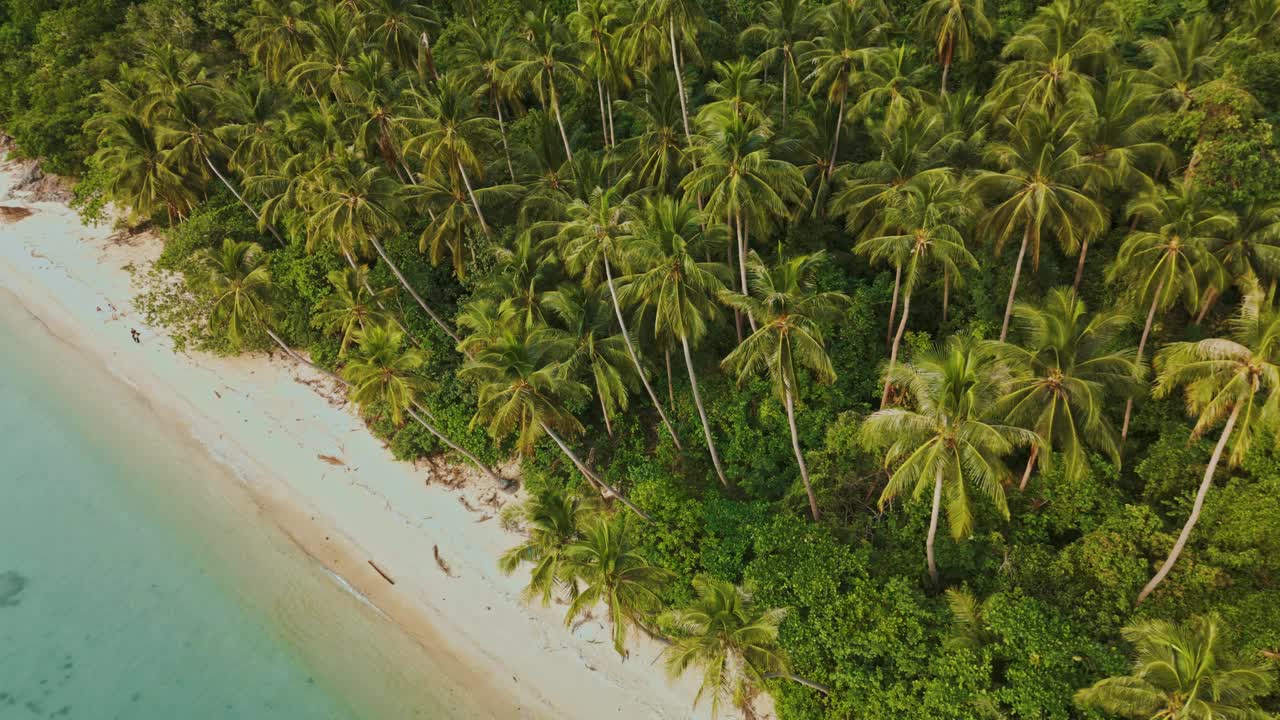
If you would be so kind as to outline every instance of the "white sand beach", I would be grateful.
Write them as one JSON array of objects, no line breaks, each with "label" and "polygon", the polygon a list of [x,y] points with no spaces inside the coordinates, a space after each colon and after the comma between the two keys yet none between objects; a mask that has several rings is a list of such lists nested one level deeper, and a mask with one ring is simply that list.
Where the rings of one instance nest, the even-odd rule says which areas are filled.
[{"label": "white sand beach", "polygon": [[[141,394],[158,415],[187,431],[217,459],[232,467],[262,510],[263,521],[276,523],[304,549],[419,641],[435,659],[448,658],[452,683],[485,697],[494,718],[689,718],[710,716],[708,705],[692,709],[698,678],[669,682],[661,666],[659,642],[637,638],[626,662],[616,655],[600,622],[590,621],[572,630],[563,625],[563,607],[527,606],[520,601],[523,576],[504,577],[497,569],[497,555],[519,539],[499,526],[498,506],[514,499],[457,468],[434,469],[396,461],[334,390],[333,382],[282,356],[223,358],[200,353],[176,354],[163,330],[147,326],[131,302],[137,290],[128,268],[145,269],[160,252],[160,240],[147,234],[119,239],[109,227],[85,227],[66,205],[7,197],[20,169],[13,162],[0,169],[0,206],[31,210],[27,217],[0,217],[0,284],[73,351],[92,356]],[[442,480],[462,474],[468,478],[465,489],[450,489]],[[391,585],[370,564],[371,560],[395,582]],[[142,334],[141,345],[130,339],[133,327]],[[446,573],[434,559],[436,549],[450,572]]]}]

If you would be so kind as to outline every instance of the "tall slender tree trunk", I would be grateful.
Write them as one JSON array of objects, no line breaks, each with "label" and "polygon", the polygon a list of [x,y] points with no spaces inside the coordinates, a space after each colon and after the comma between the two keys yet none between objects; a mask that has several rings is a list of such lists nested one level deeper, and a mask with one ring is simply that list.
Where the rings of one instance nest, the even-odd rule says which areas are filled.
[{"label": "tall slender tree trunk", "polygon": [[1162,582],[1178,559],[1199,517],[1208,491],[1212,483],[1214,473],[1237,420],[1242,404],[1235,403],[1216,445],[1195,498],[1191,514],[1182,529],[1170,554],[1156,574],[1141,591],[1134,605],[1141,605],[1153,590]]},{"label": "tall slender tree trunk", "polygon": [[1031,225],[1028,221],[1015,266],[1015,271],[1011,283],[1004,315],[1000,337],[1000,341],[1005,341],[1007,335],[1014,304],[1022,266],[1031,235]]},{"label": "tall slender tree trunk", "polygon": [[[750,292],[747,277],[746,258],[748,250],[748,241],[747,232],[740,209],[736,213],[736,229],[738,249],[738,262],[742,295],[749,296]],[[757,331],[757,325],[750,313],[745,313],[752,333]]]},{"label": "tall slender tree trunk", "polygon": [[807,495],[812,517],[815,522],[820,521],[820,515],[816,500],[811,484],[807,467],[799,441],[794,408],[794,396],[789,383],[784,380],[784,397],[793,448],[801,474],[802,481]]},{"label": "tall slender tree trunk", "polygon": [[670,16],[669,21],[669,42],[674,70],[677,83],[682,114],[683,128],[687,142],[691,141],[691,134],[688,113],[687,103],[676,42],[674,16]]},{"label": "tall slender tree trunk", "polygon": [[605,94],[608,122],[609,140],[612,147],[617,145],[614,122],[612,100],[611,95],[611,91],[606,84],[605,90]]},{"label": "tall slender tree trunk", "polygon": [[771,673],[763,675],[764,680],[775,679],[783,679],[798,683],[827,695],[831,695],[832,691],[830,687],[803,677],[783,672]]},{"label": "tall slender tree trunk", "polygon": [[675,403],[674,399],[673,378],[670,347],[664,350],[666,372],[667,386],[669,397],[669,401],[674,408]]},{"label": "tall slender tree trunk", "polygon": [[438,80],[438,73],[434,61],[430,35],[424,30],[420,35],[420,41],[424,51],[424,55],[428,70],[433,80]]},{"label": "tall slender tree trunk", "polygon": [[890,376],[896,364],[901,341],[904,335],[908,319],[911,299],[911,291],[904,293],[902,315],[892,342],[888,371],[886,375],[881,401],[881,410],[887,406],[891,384]]},{"label": "tall slender tree trunk", "polygon": [[942,59],[943,69],[940,85],[940,96],[945,97],[947,94],[947,82],[954,55],[954,37],[948,39],[945,48]]},{"label": "tall slender tree trunk", "polygon": [[370,241],[381,259],[386,263],[403,288],[412,296],[417,303],[440,328],[456,343],[460,343],[460,338],[428,305],[412,287],[376,237],[370,236]]},{"label": "tall slender tree trunk", "polygon": [[513,166],[510,153],[504,118],[501,109],[501,103],[498,99],[495,93],[494,100],[495,108],[500,130],[500,134],[506,163],[512,183],[516,182]]},{"label": "tall slender tree trunk", "polygon": [[275,229],[273,225],[264,222],[262,217],[258,211],[250,204],[241,195],[218,169],[210,156],[206,154],[205,157],[206,163],[222,183],[235,197],[253,216],[260,226],[265,226],[282,247],[288,246]]},{"label": "tall slender tree trunk", "polygon": [[680,440],[664,409],[653,390],[632,343],[618,300],[611,269],[611,265],[606,253],[604,257],[604,264],[611,301],[626,347],[644,387],[677,449],[683,450]]},{"label": "tall slender tree trunk", "polygon": [[567,136],[563,122],[554,81],[550,81],[550,94],[552,109],[556,119],[557,124],[562,141],[568,159],[571,163],[574,158]]},{"label": "tall slender tree trunk", "polygon": [[788,119],[788,63],[789,51],[784,51],[782,66],[782,129],[785,131]]},{"label": "tall slender tree trunk", "polygon": [[1211,287],[1206,289],[1204,297],[1202,301],[1201,307],[1195,319],[1195,324],[1200,325],[1215,304],[1219,296],[1219,293],[1216,288]]},{"label": "tall slender tree trunk", "polygon": [[1040,447],[1039,442],[1032,444],[1031,451],[1019,484],[1019,491],[1025,491],[1027,485],[1039,453]]},{"label": "tall slender tree trunk", "polygon": [[266,323],[262,323],[263,328],[268,335],[281,349],[286,355],[300,363],[314,370],[335,380],[345,387],[351,386],[346,380],[304,358],[285,343]]},{"label": "tall slender tree trunk", "polygon": [[846,98],[842,93],[836,122],[835,135],[833,141],[831,155],[827,172],[828,179],[833,175],[836,165],[836,160],[839,145]]},{"label": "tall slender tree trunk", "polygon": [[609,437],[613,436],[608,408],[603,393],[596,393],[599,395],[599,399],[602,411],[602,415],[606,426],[606,430]]},{"label": "tall slender tree trunk", "polygon": [[540,423],[540,427],[556,444],[588,481],[596,485],[603,495],[607,493],[616,498],[645,521],[652,522],[652,518],[641,510],[622,493],[606,482],[589,468],[585,464],[550,427],[544,423]]},{"label": "tall slender tree trunk", "polygon": [[900,263],[895,265],[895,282],[892,296],[890,312],[886,329],[886,346],[891,345],[894,330],[896,314],[901,285],[902,268]]},{"label": "tall slender tree trunk", "polygon": [[[1145,345],[1148,339],[1165,281],[1161,280],[1158,284],[1147,315],[1136,353],[1136,362],[1140,365],[1144,356]],[[1122,426],[1121,437],[1122,443],[1127,437],[1134,401],[1132,397],[1127,399]]]},{"label": "tall slender tree trunk", "polygon": [[430,433],[446,445],[466,458],[476,467],[496,482],[506,485],[508,481],[499,476],[496,472],[469,451],[453,441],[444,433],[429,422],[419,414],[419,409],[426,413],[425,408],[415,401],[414,406],[407,409],[408,413],[422,426]]},{"label": "tall slender tree trunk", "polygon": [[484,218],[483,213],[476,197],[468,176],[460,160],[456,160],[456,164],[460,172],[463,181],[483,232],[487,237],[491,234],[488,226]]},{"label": "tall slender tree trunk", "polygon": [[944,284],[943,291],[942,314],[942,321],[945,325],[948,317],[950,282],[949,268],[944,264]]},{"label": "tall slender tree trunk", "polygon": [[930,522],[926,540],[926,555],[928,570],[932,582],[936,585],[938,581],[938,575],[934,549],[939,519],[943,482],[942,464],[937,464],[932,502]]},{"label": "tall slender tree trunk", "polygon": [[596,85],[602,129],[602,135],[603,143],[606,149],[610,147],[610,142],[608,128],[608,120],[606,115],[603,89],[601,81],[597,76],[596,81]]},{"label": "tall slender tree trunk", "polygon": [[686,337],[681,337],[683,353],[691,383],[692,392],[700,418],[707,446],[711,456],[716,473],[723,486],[728,487],[727,479],[722,469],[719,457],[713,440],[704,406],[701,399],[688,341]]},{"label": "tall slender tree trunk", "polygon": [[[736,340],[739,345],[744,339],[743,327],[743,312],[735,307],[734,314]],[[735,256],[738,247],[738,243],[735,236],[734,242],[726,243],[726,250],[727,253],[726,262],[727,267],[732,268],[735,264]],[[730,216],[728,226],[732,227],[732,216]]]},{"label": "tall slender tree trunk", "polygon": [[1087,236],[1082,243],[1072,288],[1072,297],[1078,296],[1080,286],[1082,281],[1085,264],[1089,243]]}]

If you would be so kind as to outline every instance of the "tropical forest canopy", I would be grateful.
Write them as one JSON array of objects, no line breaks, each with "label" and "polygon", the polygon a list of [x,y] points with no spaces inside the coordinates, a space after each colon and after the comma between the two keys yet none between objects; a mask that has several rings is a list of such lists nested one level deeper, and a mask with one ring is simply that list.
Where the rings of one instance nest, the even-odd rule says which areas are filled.
[{"label": "tropical forest canopy", "polygon": [[183,282],[154,284],[140,302],[184,344],[221,353],[280,350],[331,374],[401,458],[446,453],[498,478],[494,464],[518,456],[527,499],[505,518],[525,539],[499,560],[504,570],[529,576],[529,602],[562,601],[569,624],[604,603],[614,645],[623,655],[637,632],[668,638],[667,668],[705,678],[702,700],[725,710],[767,690],[784,718],[1268,718],[1280,710],[1273,666],[1280,651],[1280,155],[1280,0],[833,0],[555,0],[247,2],[243,0],[0,0],[0,123],[19,153],[79,179],[75,203],[92,220],[114,206],[131,227],[154,226],[166,243],[159,267]]}]

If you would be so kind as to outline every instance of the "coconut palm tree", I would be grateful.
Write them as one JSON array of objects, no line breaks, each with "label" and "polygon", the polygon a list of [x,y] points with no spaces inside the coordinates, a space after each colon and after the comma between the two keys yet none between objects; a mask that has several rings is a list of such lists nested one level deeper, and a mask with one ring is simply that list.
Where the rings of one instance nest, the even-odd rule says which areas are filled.
[{"label": "coconut palm tree", "polygon": [[[1236,224],[1222,237],[1216,237],[1208,240],[1209,248],[1223,269],[1225,276],[1235,279],[1254,277],[1267,286],[1269,294],[1273,295],[1277,279],[1280,275],[1280,201],[1258,199],[1243,207],[1236,217]],[[1219,297],[1225,288],[1218,288],[1215,297]]]},{"label": "coconut palm tree", "polygon": [[777,64],[781,78],[781,127],[785,129],[789,122],[788,102],[792,93],[791,88],[798,94],[801,90],[800,59],[812,50],[812,34],[817,25],[821,8],[808,0],[767,0],[760,6],[759,15],[761,21],[746,28],[739,37],[742,43],[761,43],[766,49],[757,57],[766,74]]},{"label": "coconut palm tree", "polygon": [[1160,620],[1139,620],[1125,627],[1121,633],[1135,648],[1132,673],[1128,675],[1106,678],[1075,694],[1075,703],[1080,706],[1135,720],[1162,718],[1185,720],[1215,720],[1222,717],[1243,720],[1266,720],[1270,715],[1258,707],[1257,701],[1275,686],[1274,670],[1260,663],[1246,659],[1232,649],[1224,636],[1221,618],[1212,614],[1195,617],[1179,625]]},{"label": "coconut palm tree", "polygon": [[[1133,288],[1137,307],[1148,306],[1143,329],[1137,349],[1136,362],[1141,363],[1156,313],[1169,308],[1181,297],[1188,309],[1194,309],[1201,301],[1200,276],[1206,266],[1218,262],[1209,249],[1237,224],[1232,216],[1209,205],[1194,183],[1184,180],[1168,188],[1154,189],[1140,196],[1129,205],[1128,212],[1142,227],[1128,234],[1108,274],[1108,282],[1126,282]],[[1127,436],[1134,401],[1131,397],[1127,402],[1121,430],[1121,440]]]},{"label": "coconut palm tree", "polygon": [[162,141],[162,131],[152,123],[144,119],[136,108],[129,112],[110,112],[91,121],[91,126],[99,130],[98,137],[99,149],[95,155],[95,162],[107,178],[105,193],[109,199],[145,217],[155,217],[163,210],[171,223],[185,216],[195,204],[197,196],[192,177],[181,174],[176,162]]},{"label": "coconut palm tree", "polygon": [[818,290],[818,272],[827,259],[823,252],[797,257],[769,269],[753,251],[749,261],[752,279],[750,294],[723,293],[722,300],[748,314],[758,328],[722,361],[721,367],[741,380],[766,371],[786,410],[793,448],[814,521],[821,519],[800,444],[795,417],[795,403],[799,390],[796,378],[797,365],[807,369],[818,382],[829,385],[837,375],[826,352],[820,324],[833,320],[849,298],[842,293]]},{"label": "coconut palm tree", "polygon": [[750,593],[726,581],[700,576],[692,581],[695,597],[690,607],[664,612],[659,619],[660,625],[674,629],[678,636],[663,652],[668,673],[673,679],[681,676],[692,666],[702,673],[702,683],[694,700],[695,706],[706,694],[711,696],[713,716],[717,715],[722,703],[727,701],[739,706],[745,705],[754,691],[761,689],[767,678],[785,672],[787,665],[778,640],[779,627],[787,613],[786,608],[760,608]]},{"label": "coconut palm tree", "polygon": [[644,304],[654,310],[654,336],[675,338],[680,342],[705,439],[717,476],[723,485],[728,486],[715,445],[699,389],[691,348],[707,335],[709,323],[717,317],[717,299],[730,275],[726,265],[697,259],[715,250],[724,239],[724,226],[714,224],[704,212],[698,211],[692,204],[661,196],[644,202],[636,222],[634,260],[637,272],[623,279],[620,294],[623,304]]},{"label": "coconut palm tree", "polygon": [[1152,89],[1157,106],[1170,111],[1186,110],[1192,102],[1192,91],[1218,76],[1220,59],[1218,51],[1219,28],[1212,15],[1204,14],[1180,21],[1174,28],[1171,36],[1158,36],[1139,39],[1137,43],[1143,58],[1149,67],[1139,73],[1139,81]]},{"label": "coconut palm tree", "polygon": [[551,488],[530,498],[519,505],[515,518],[522,526],[526,537],[524,541],[503,553],[499,560],[499,568],[504,574],[511,575],[523,564],[532,565],[529,583],[522,594],[526,603],[539,597],[544,607],[548,607],[556,590],[562,588],[573,594],[578,589],[568,568],[567,553],[571,545],[581,537],[584,530],[599,514],[599,505],[589,496],[581,496],[570,490]]},{"label": "coconut palm tree", "polygon": [[993,103],[1001,111],[1013,108],[1015,121],[1026,112],[1050,113],[1068,103],[1073,94],[1087,91],[1095,81],[1090,72],[1096,67],[1103,67],[1113,48],[1112,35],[1102,28],[1121,23],[1116,6],[1094,0],[1056,0],[1042,7],[1005,44],[1000,56],[1007,61],[996,78]]},{"label": "coconut palm tree", "polygon": [[912,363],[896,365],[890,374],[890,382],[904,389],[914,409],[894,408],[879,410],[867,418],[859,433],[869,447],[885,448],[885,467],[892,473],[879,501],[881,506],[910,491],[917,500],[928,491],[932,494],[929,529],[926,538],[926,557],[930,577],[935,584],[939,580],[933,550],[944,496],[952,538],[958,541],[971,531],[974,519],[969,497],[975,492],[987,498],[1001,515],[1008,519],[1008,508],[1002,483],[1012,476],[1002,457],[1035,440],[1032,432],[987,419],[989,411],[1004,391],[1008,382],[990,346],[965,336],[952,336],[945,344],[914,359]]},{"label": "coconut palm tree", "polygon": [[993,33],[992,27],[985,14],[983,0],[927,0],[912,19],[911,29],[923,35],[934,47],[939,63],[943,68],[940,84],[940,94],[945,95],[947,91],[947,81],[952,64],[957,57],[967,62],[973,58],[976,40],[987,40]]},{"label": "coconut palm tree", "polygon": [[837,108],[834,119],[834,130],[828,166],[828,175],[835,171],[847,102],[858,93],[855,86],[859,71],[866,59],[866,55],[874,51],[875,44],[886,31],[881,5],[875,0],[856,2],[838,2],[829,4],[819,16],[819,33],[807,55],[803,59],[805,64],[813,68],[807,78],[811,84],[811,93],[822,93],[827,103]]},{"label": "coconut palm tree", "polygon": [[[697,165],[681,182],[687,200],[705,198],[704,210],[713,217],[722,217],[735,234],[741,293],[748,294],[746,262],[752,228],[766,234],[773,223],[790,216],[792,207],[804,201],[805,186],[803,178],[792,164],[770,157],[769,143],[770,135],[766,126],[755,125],[731,112],[718,112],[700,116],[700,136],[694,148]],[[752,331],[757,330],[752,319]]]},{"label": "coconut palm tree", "polygon": [[328,96],[338,102],[350,100],[350,80],[353,64],[363,49],[363,31],[346,14],[340,7],[327,7],[321,6],[308,16],[303,25],[304,32],[308,38],[308,52],[288,70],[286,80],[290,87],[301,89],[312,97]]},{"label": "coconut palm tree", "polygon": [[380,325],[392,322],[393,317],[384,307],[394,293],[393,289],[372,290],[368,277],[369,273],[367,265],[361,264],[356,267],[330,271],[326,277],[335,291],[319,302],[311,324],[331,333],[342,333],[339,356],[344,357],[356,333],[373,325]]},{"label": "coconut palm tree", "polygon": [[271,315],[270,298],[273,288],[266,255],[260,246],[254,243],[234,241],[228,237],[218,248],[206,249],[197,255],[197,264],[203,271],[196,284],[211,295],[212,303],[209,315],[209,324],[223,327],[233,346],[239,346],[248,331],[257,328],[265,328],[272,339],[289,353],[293,354],[267,325]]},{"label": "coconut palm tree", "polygon": [[480,32],[477,28],[464,25],[460,28],[461,40],[456,50],[457,60],[463,74],[489,102],[496,117],[505,159],[511,182],[516,182],[516,174],[512,163],[505,118],[503,114],[504,104],[516,110],[521,109],[520,93],[514,76],[516,39],[512,31],[512,26],[509,21],[497,29]]},{"label": "coconut palm tree", "polygon": [[1195,441],[1220,423],[1224,423],[1195,498],[1191,512],[1168,557],[1139,594],[1136,602],[1140,605],[1164,579],[1177,561],[1198,519],[1219,462],[1229,442],[1232,446],[1227,455],[1228,467],[1240,465],[1255,438],[1268,434],[1280,442],[1276,424],[1280,419],[1280,313],[1266,301],[1261,290],[1256,287],[1247,292],[1237,315],[1232,319],[1230,337],[1173,343],[1162,348],[1156,357],[1157,379],[1154,395],[1161,398],[1179,387],[1184,388],[1188,413],[1197,418],[1190,437]]},{"label": "coconut palm tree", "polygon": [[989,160],[1002,169],[982,172],[973,179],[972,187],[978,194],[995,202],[980,225],[979,233],[992,237],[997,254],[1018,229],[1022,230],[1022,239],[1011,282],[1000,337],[1001,342],[1007,337],[1026,251],[1031,250],[1033,268],[1038,266],[1041,237],[1047,232],[1056,236],[1063,251],[1070,255],[1082,251],[1082,242],[1098,235],[1106,228],[1107,218],[1092,191],[1105,179],[1105,169],[1083,157],[1085,149],[1069,117],[1063,113],[1056,120],[1032,111],[1016,122],[1002,121],[1010,139],[992,145],[988,153]]},{"label": "coconut palm tree", "polygon": [[[941,267],[944,280],[944,316],[952,277],[957,284],[962,283],[965,271],[978,268],[977,261],[965,246],[963,229],[972,214],[968,206],[966,193],[947,175],[935,175],[913,183],[902,190],[884,212],[883,231],[889,233],[863,239],[855,248],[855,252],[868,256],[874,262],[889,262],[898,267],[902,293],[902,311],[890,349],[889,368],[896,363],[909,316],[912,296],[918,285],[934,267]],[[886,381],[881,400],[881,407],[887,407],[891,385]]]},{"label": "coconut palm tree", "polygon": [[432,5],[418,0],[367,0],[363,4],[366,11],[365,20],[369,33],[369,40],[381,49],[382,54],[396,63],[398,67],[416,70],[419,80],[426,80],[429,74],[433,79],[437,76],[430,44],[431,31],[440,28],[440,18]]},{"label": "coconut palm tree", "polygon": [[687,93],[684,86],[684,73],[681,56],[687,53],[696,61],[700,56],[697,40],[697,33],[707,22],[699,3],[694,0],[640,0],[634,4],[636,15],[632,22],[637,27],[624,32],[630,32],[631,38],[629,42],[631,54],[651,55],[654,59],[646,62],[656,62],[656,57],[662,48],[669,51],[673,73],[676,79],[684,132],[687,139],[691,138]]},{"label": "coconut palm tree", "polygon": [[639,187],[651,187],[668,194],[674,193],[689,167],[687,149],[680,130],[680,110],[674,82],[670,73],[657,72],[645,76],[645,80],[631,100],[618,100],[616,104],[623,116],[629,116],[636,131],[633,136],[620,141],[618,148],[623,168],[632,175]]},{"label": "coconut palm tree", "polygon": [[306,6],[297,0],[278,1],[274,0],[258,0],[238,36],[239,46],[262,68],[267,78],[275,83],[283,80],[288,69],[294,66],[311,47],[312,40],[306,31],[305,22]]},{"label": "coconut palm tree", "polygon": [[612,87],[626,74],[619,65],[616,38],[622,19],[617,12],[617,4],[611,0],[586,0],[578,3],[578,9],[569,15],[568,23],[583,49],[583,62],[593,76],[599,107],[603,144],[606,149],[613,147]]},{"label": "coconut palm tree", "polygon": [[1083,476],[1087,469],[1086,446],[1102,452],[1118,467],[1121,458],[1117,433],[1105,413],[1108,398],[1130,396],[1141,390],[1143,373],[1132,348],[1118,348],[1117,339],[1132,322],[1128,315],[1119,311],[1102,311],[1089,316],[1084,303],[1068,288],[1054,288],[1039,307],[1022,303],[1015,308],[1019,342],[999,344],[997,353],[1014,371],[1008,391],[1000,398],[997,409],[1012,424],[1034,431],[1039,440],[1032,448],[1019,488],[1024,490],[1037,459],[1042,470],[1049,470],[1056,455],[1062,456],[1065,477],[1069,482]]},{"label": "coconut palm tree", "polygon": [[562,327],[552,330],[574,344],[574,349],[565,367],[572,372],[582,372],[589,376],[599,402],[608,435],[613,436],[611,416],[627,411],[629,403],[629,394],[636,384],[632,363],[621,335],[613,333],[613,314],[610,300],[604,297],[599,286],[589,287],[566,283],[556,290],[546,293],[541,303],[555,315]]},{"label": "coconut palm tree", "polygon": [[551,8],[545,8],[540,16],[530,11],[526,13],[521,41],[516,50],[516,60],[511,69],[512,76],[519,85],[532,86],[543,109],[555,118],[567,158],[572,162],[573,154],[561,112],[559,83],[571,83],[582,78],[583,73],[576,63],[577,43],[570,39],[563,23]]},{"label": "coconut palm tree", "polygon": [[627,653],[625,647],[628,630],[632,627],[645,628],[661,605],[660,590],[672,575],[668,570],[650,564],[640,551],[636,531],[626,514],[617,514],[610,518],[600,515],[587,523],[580,536],[565,552],[566,569],[576,587],[576,592],[566,611],[565,624],[569,627],[580,617],[601,604],[605,606],[615,650],[624,657]]},{"label": "coconut palm tree", "polygon": [[425,209],[428,218],[419,237],[419,251],[428,254],[433,265],[438,265],[449,255],[455,277],[461,280],[466,278],[468,260],[475,262],[475,250],[469,248],[468,238],[478,233],[487,234],[487,225],[483,225],[483,216],[476,210],[492,202],[514,199],[522,189],[521,185],[505,184],[468,190],[458,174],[446,173],[439,177],[427,178],[405,189],[403,198],[415,206]]},{"label": "coconut palm tree", "polygon": [[581,277],[585,285],[593,286],[604,280],[627,351],[649,397],[677,448],[681,447],[679,439],[647,377],[627,327],[613,273],[614,263],[625,261],[631,239],[628,200],[624,193],[630,182],[630,176],[624,176],[607,189],[597,187],[592,190],[588,201],[574,200],[566,209],[566,219],[559,227],[555,240],[566,268],[574,276]]}]

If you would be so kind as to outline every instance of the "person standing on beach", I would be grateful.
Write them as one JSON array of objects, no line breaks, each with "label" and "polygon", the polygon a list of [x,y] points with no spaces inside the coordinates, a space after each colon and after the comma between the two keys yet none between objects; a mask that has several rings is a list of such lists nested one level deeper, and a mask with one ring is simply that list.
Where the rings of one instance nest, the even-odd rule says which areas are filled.
[{"label": "person standing on beach", "polygon": [[140,333],[136,329],[132,328],[130,330],[131,338],[136,344],[140,344]]}]

